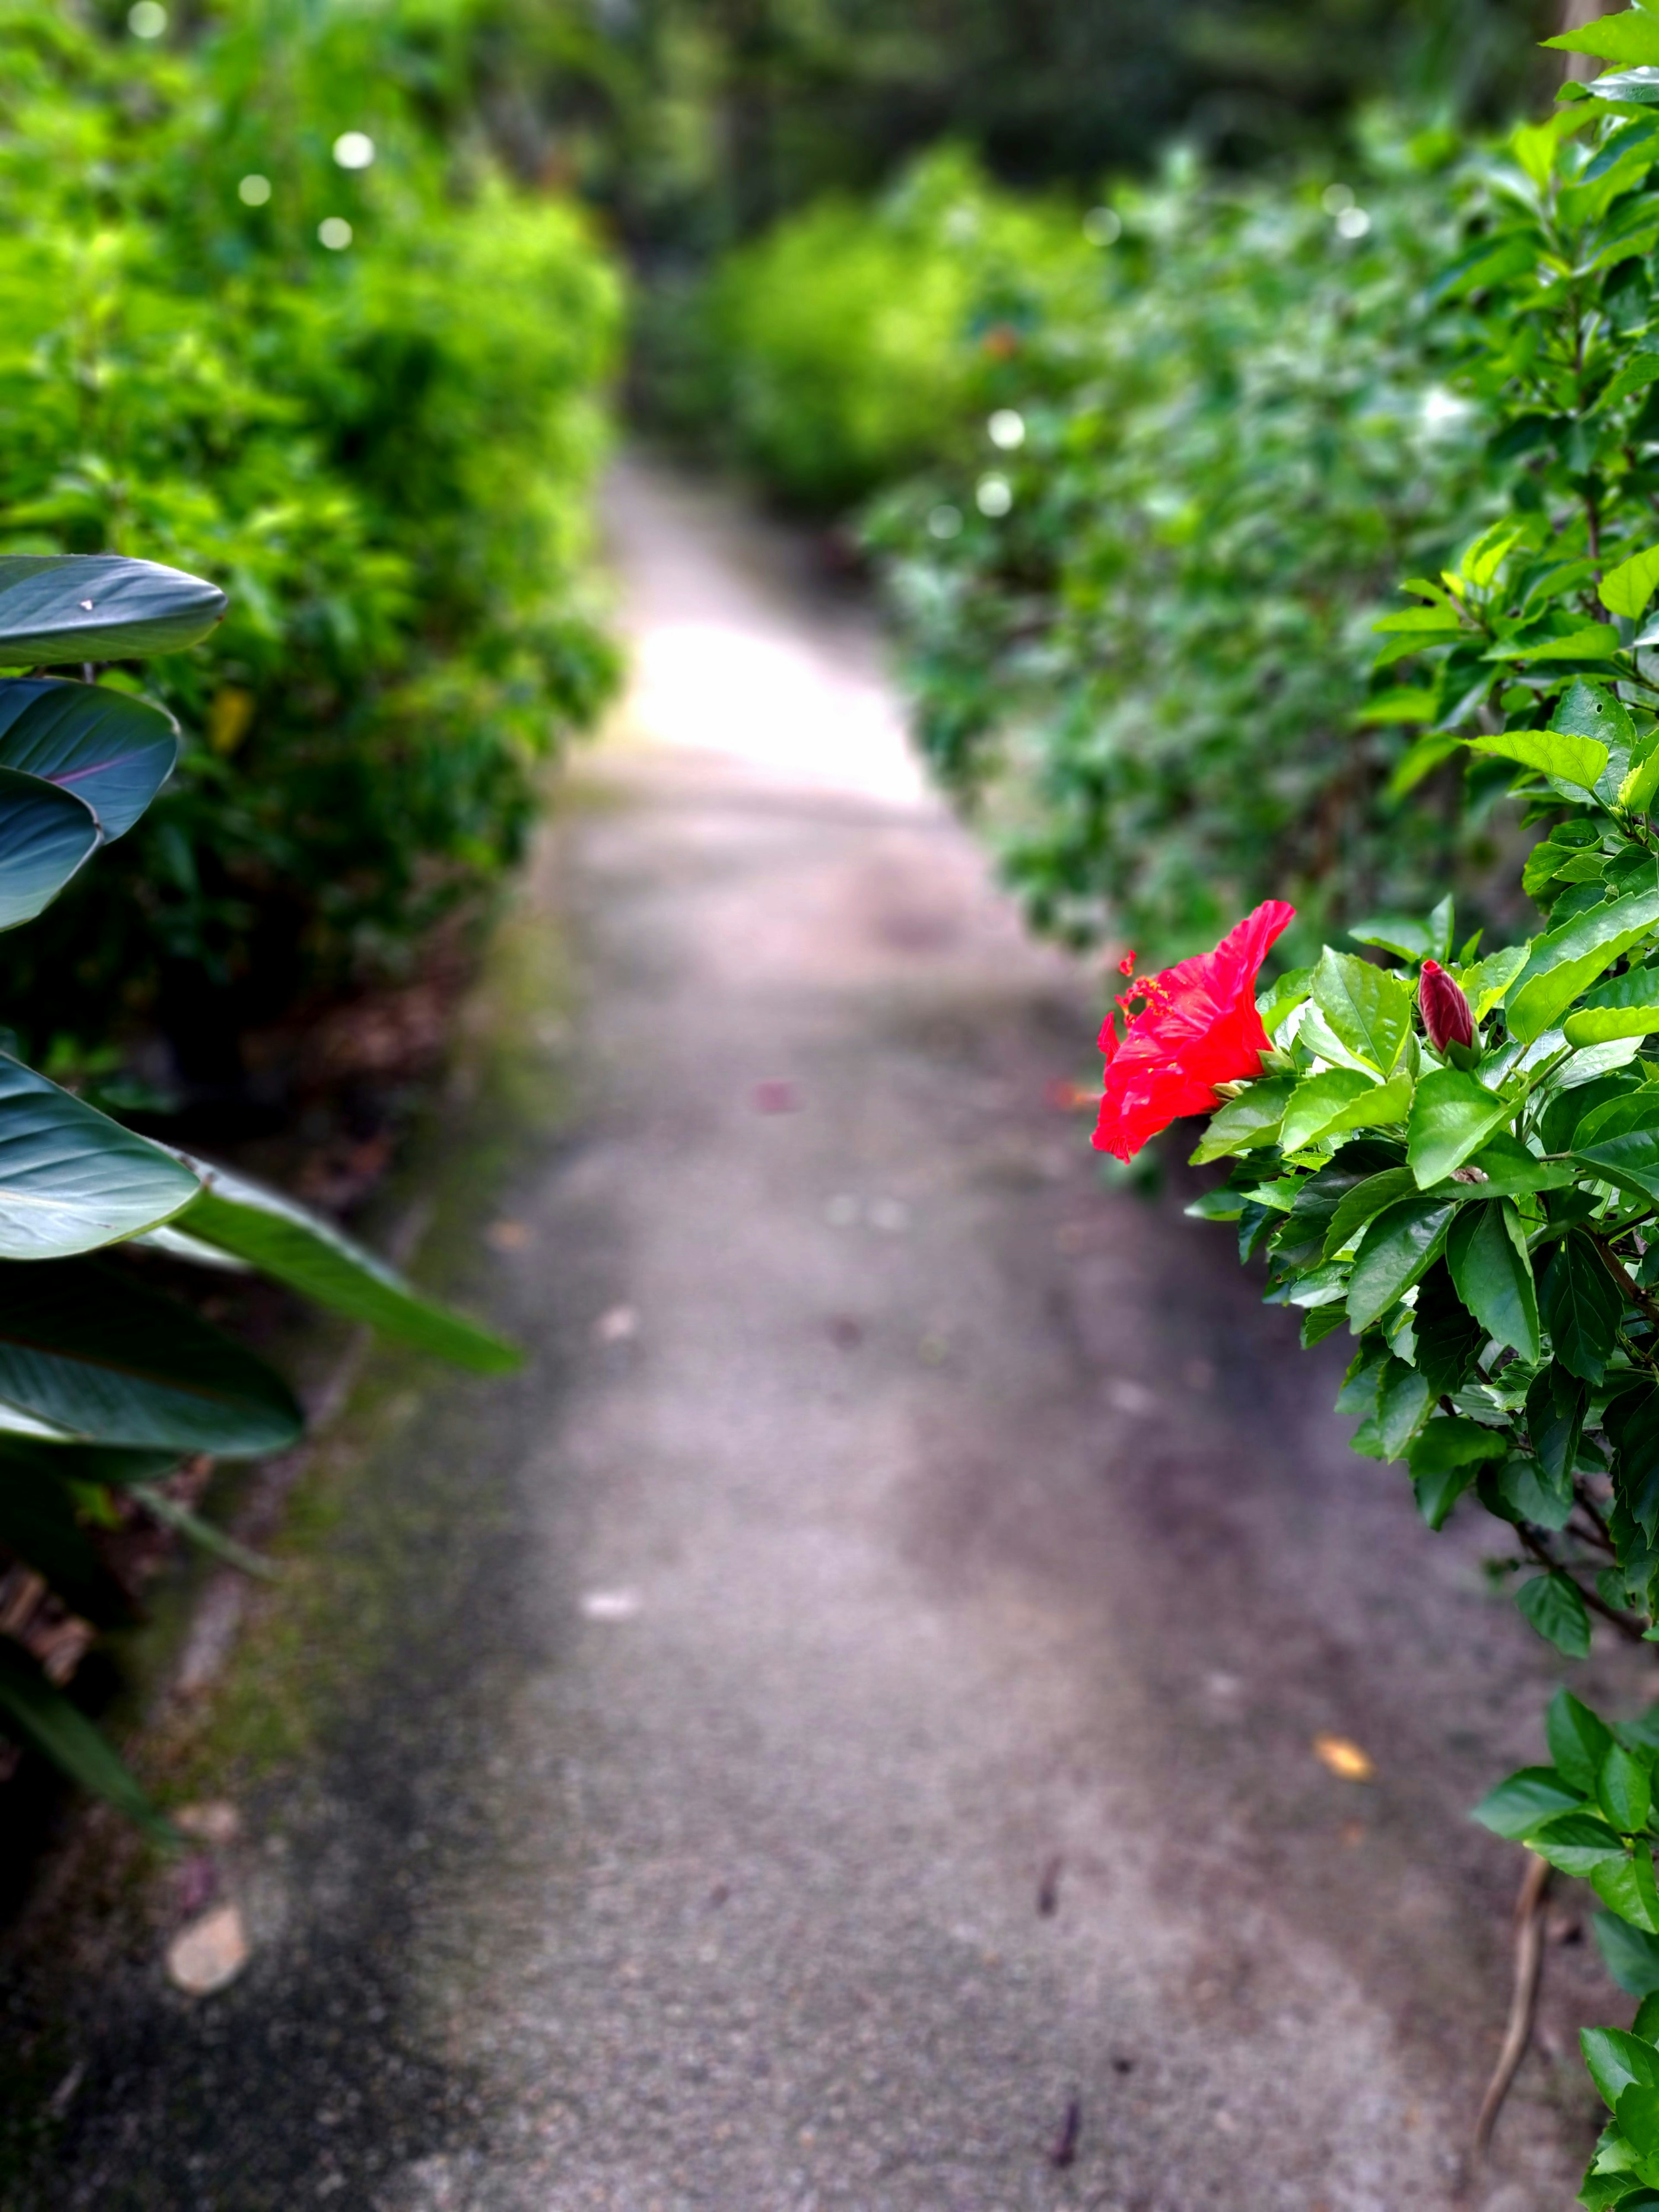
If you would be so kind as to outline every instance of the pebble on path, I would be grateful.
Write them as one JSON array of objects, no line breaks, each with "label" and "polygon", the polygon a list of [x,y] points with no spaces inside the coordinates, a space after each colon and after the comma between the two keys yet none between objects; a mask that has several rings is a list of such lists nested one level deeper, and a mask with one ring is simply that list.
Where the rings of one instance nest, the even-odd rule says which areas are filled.
[{"label": "pebble on path", "polygon": [[167,1972],[174,1986],[189,1996],[207,1996],[225,1988],[238,1977],[248,1961],[250,1950],[240,1908],[233,1904],[217,1907],[189,1923],[174,1937],[167,1952]]}]

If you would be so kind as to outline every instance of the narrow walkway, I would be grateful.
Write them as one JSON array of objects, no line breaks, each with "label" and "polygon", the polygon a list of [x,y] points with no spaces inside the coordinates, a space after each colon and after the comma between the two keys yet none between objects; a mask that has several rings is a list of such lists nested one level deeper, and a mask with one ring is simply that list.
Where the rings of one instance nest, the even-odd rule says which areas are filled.
[{"label": "narrow walkway", "polygon": [[[1547,1659],[1510,1611],[1482,1601],[1475,1540],[1420,1529],[1397,1475],[1350,1458],[1328,1407],[1341,1348],[1310,1358],[1230,1262],[1225,1234],[1098,1186],[1082,1123],[1049,1094],[1090,1064],[1091,1002],[1075,969],[1023,939],[970,841],[919,787],[865,617],[813,587],[799,550],[707,495],[632,469],[617,481],[612,516],[639,678],[611,744],[581,764],[551,866],[577,945],[580,1103],[569,1136],[528,1157],[499,1237],[500,1311],[534,1346],[531,1372],[502,1393],[440,1383],[398,1448],[414,1495],[456,1457],[504,1470],[501,1571],[447,1650],[427,1728],[398,1722],[424,1811],[371,1814],[377,1711],[343,1722],[322,1779],[290,1794],[297,1879],[268,1958],[209,2007],[135,1994],[120,2064],[105,2061],[60,2203],[279,2212],[318,2200],[393,2212],[1560,2212],[1593,2132],[1570,2033],[1594,1976],[1580,1943],[1553,1949],[1542,2054],[1529,2061],[1490,2176],[1465,2177],[1461,2150],[1503,2019],[1512,1854],[1462,1818],[1505,1762],[1534,1754]],[[329,1934],[397,1888],[396,1940],[331,1952]],[[1369,1786],[1331,1776],[1310,1749],[1321,1730],[1359,1740],[1379,1770]],[[333,2112],[304,2050],[325,2018],[349,2094]],[[195,2074],[147,2054],[191,2045]],[[167,2130],[188,2104],[188,2163]]]}]

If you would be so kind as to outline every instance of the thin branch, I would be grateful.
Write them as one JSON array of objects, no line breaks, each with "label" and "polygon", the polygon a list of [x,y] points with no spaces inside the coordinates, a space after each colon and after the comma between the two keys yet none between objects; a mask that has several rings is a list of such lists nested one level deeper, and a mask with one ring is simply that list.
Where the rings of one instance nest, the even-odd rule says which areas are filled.
[{"label": "thin branch", "polygon": [[1514,1913],[1514,1976],[1510,2012],[1497,2064],[1482,2101],[1474,2131],[1474,2148],[1477,2161],[1486,2158],[1495,2126],[1516,2075],[1528,2046],[1534,2026],[1543,1960],[1543,1911],[1553,1873],[1547,1863],[1533,1852],[1527,1852],[1528,1863],[1516,1899]]}]

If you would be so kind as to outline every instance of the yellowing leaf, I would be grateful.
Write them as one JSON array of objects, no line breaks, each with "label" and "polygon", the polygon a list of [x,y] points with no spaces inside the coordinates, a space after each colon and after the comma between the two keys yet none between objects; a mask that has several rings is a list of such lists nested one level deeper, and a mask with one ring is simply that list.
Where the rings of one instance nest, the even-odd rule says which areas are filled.
[{"label": "yellowing leaf", "polygon": [[1312,1748],[1316,1758],[1334,1774],[1345,1780],[1358,1783],[1372,1780],[1376,1771],[1373,1762],[1364,1751],[1349,1739],[1331,1734],[1320,1734],[1313,1739]]}]

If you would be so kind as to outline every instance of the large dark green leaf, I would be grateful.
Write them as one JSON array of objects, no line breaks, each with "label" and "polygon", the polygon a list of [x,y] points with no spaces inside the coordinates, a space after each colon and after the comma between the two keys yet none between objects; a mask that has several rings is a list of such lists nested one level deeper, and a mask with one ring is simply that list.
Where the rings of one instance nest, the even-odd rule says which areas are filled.
[{"label": "large dark green leaf", "polygon": [[0,930],[13,927],[38,915],[88,859],[100,841],[97,821],[90,808],[73,794],[36,777],[0,766]]},{"label": "large dark green leaf", "polygon": [[64,1440],[246,1457],[285,1448],[301,1432],[301,1413],[282,1378],[239,1346],[198,1319],[188,1308],[132,1281],[105,1261],[70,1260],[0,1268],[0,1404]]},{"label": "large dark green leaf", "polygon": [[1357,1333],[1381,1316],[1417,1281],[1437,1256],[1455,1208],[1452,1202],[1430,1196],[1397,1201],[1375,1218],[1366,1230],[1355,1255],[1347,1304],[1351,1324]]},{"label": "large dark green leaf", "polygon": [[1526,1237],[1513,1200],[1502,1199],[1463,1208],[1451,1225],[1447,1242],[1447,1263],[1460,1299],[1494,1339],[1518,1352],[1528,1362],[1536,1362],[1540,1349],[1538,1304]]},{"label": "large dark green leaf", "polygon": [[1601,1381],[1625,1304],[1604,1261],[1587,1237],[1575,1230],[1562,1241],[1546,1273],[1541,1304],[1557,1358],[1572,1373],[1594,1384]]},{"label": "large dark green leaf", "polygon": [[1459,1299],[1444,1262],[1438,1262],[1421,1279],[1415,1312],[1416,1362],[1435,1398],[1455,1393],[1463,1383],[1488,1334]]},{"label": "large dark green leaf", "polygon": [[140,1232],[176,1212],[198,1193],[196,1177],[167,1151],[133,1133],[15,1060],[0,1054],[0,1260],[35,1260],[73,1255]]},{"label": "large dark green leaf", "polygon": [[1504,1432],[1486,1427],[1465,1416],[1432,1418],[1413,1442],[1408,1457],[1419,1510],[1431,1529],[1442,1528],[1458,1499],[1474,1480],[1480,1468],[1504,1457],[1508,1445]]},{"label": "large dark green leaf", "polygon": [[1605,1431],[1613,1446],[1615,1484],[1619,1498],[1651,1542],[1659,1533],[1659,1390],[1650,1382],[1636,1389],[1621,1393],[1608,1407],[1604,1417]]},{"label": "large dark green leaf", "polygon": [[118,838],[142,815],[176,763],[179,739],[172,716],[154,705],[106,686],[53,678],[0,680],[0,766],[22,771],[70,792],[90,807],[106,840]]},{"label": "large dark green leaf", "polygon": [[131,1771],[86,1716],[14,1644],[0,1639],[0,1711],[9,1728],[80,1786],[105,1799],[160,1840],[178,1844],[179,1834],[155,1808]]},{"label": "large dark green leaf", "polygon": [[217,1166],[192,1162],[204,1187],[176,1224],[191,1236],[242,1259],[330,1309],[371,1325],[389,1335],[479,1372],[510,1371],[521,1358],[516,1348],[477,1325],[417,1296],[396,1272],[333,1227],[285,1197]]},{"label": "large dark green leaf", "polygon": [[1556,1480],[1569,1480],[1573,1471],[1589,1401],[1585,1382],[1567,1374],[1552,1360],[1540,1371],[1528,1389],[1525,1407],[1527,1425],[1533,1451],[1549,1475]]},{"label": "large dark green leaf", "polygon": [[1591,2028],[1580,2031],[1581,2049],[1592,2079],[1610,2109],[1616,2106],[1620,2094],[1633,2081],[1650,2087],[1659,2086],[1659,2049],[1628,2032],[1607,2028]]},{"label": "large dark green leaf", "polygon": [[131,658],[179,650],[207,635],[222,617],[227,603],[223,592],[203,580],[159,564],[109,554],[0,557],[0,667],[34,666]]}]

